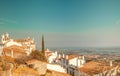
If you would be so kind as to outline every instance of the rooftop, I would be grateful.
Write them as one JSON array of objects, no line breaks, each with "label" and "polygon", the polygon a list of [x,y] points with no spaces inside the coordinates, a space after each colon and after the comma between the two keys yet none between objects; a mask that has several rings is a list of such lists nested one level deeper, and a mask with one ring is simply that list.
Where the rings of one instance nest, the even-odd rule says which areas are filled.
[{"label": "rooftop", "polygon": [[90,75],[99,74],[97,73],[102,73],[104,71],[112,69],[114,67],[110,67],[108,64],[100,62],[90,61],[92,62],[89,62],[85,64],[84,65],[84,66],[79,68],[79,70],[84,72]]},{"label": "rooftop", "polygon": [[74,58],[78,57],[78,55],[68,55],[68,60],[70,60]]},{"label": "rooftop", "polygon": [[3,51],[9,51],[13,50],[14,52],[25,53],[25,51],[23,47],[17,46],[15,45],[14,45],[7,47],[3,48]]},{"label": "rooftop", "polygon": [[29,60],[26,62],[29,66],[29,64],[34,64],[39,62],[44,63],[46,63],[41,61],[40,61],[36,59],[31,59],[33,60]]}]

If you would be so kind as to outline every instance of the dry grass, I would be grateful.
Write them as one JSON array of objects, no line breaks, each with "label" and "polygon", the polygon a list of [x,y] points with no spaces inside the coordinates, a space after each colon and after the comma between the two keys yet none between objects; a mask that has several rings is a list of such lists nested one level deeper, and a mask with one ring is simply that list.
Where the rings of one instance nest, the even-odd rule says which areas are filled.
[{"label": "dry grass", "polygon": [[30,75],[37,76],[39,75],[38,71],[35,70],[31,68],[27,67],[22,67],[24,68],[18,68],[13,71],[14,73],[13,72],[14,76],[19,76],[21,74],[22,75],[26,75],[26,76]]},{"label": "dry grass", "polygon": [[72,76],[66,73],[59,72],[51,70],[48,70],[45,76]]}]

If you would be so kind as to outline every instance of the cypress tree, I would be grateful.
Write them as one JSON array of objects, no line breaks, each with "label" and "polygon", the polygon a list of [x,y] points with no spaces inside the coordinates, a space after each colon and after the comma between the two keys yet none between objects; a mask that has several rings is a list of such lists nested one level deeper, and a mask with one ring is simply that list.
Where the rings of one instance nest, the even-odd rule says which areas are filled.
[{"label": "cypress tree", "polygon": [[44,46],[45,48],[44,43],[44,35],[42,35],[42,52],[45,56],[45,49]]}]

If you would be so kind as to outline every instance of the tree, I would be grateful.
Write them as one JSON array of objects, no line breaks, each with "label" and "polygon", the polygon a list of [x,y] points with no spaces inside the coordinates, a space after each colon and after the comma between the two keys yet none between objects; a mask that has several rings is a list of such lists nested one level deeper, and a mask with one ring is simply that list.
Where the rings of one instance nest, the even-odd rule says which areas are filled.
[{"label": "tree", "polygon": [[42,52],[45,56],[45,51],[44,40],[44,36],[42,34]]}]

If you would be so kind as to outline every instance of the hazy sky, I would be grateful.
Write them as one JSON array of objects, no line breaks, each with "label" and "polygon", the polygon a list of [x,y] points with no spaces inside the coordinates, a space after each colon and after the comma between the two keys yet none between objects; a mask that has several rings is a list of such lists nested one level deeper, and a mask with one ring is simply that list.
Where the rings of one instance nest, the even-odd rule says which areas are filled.
[{"label": "hazy sky", "polygon": [[0,35],[7,32],[10,33],[12,38],[23,38],[28,36],[33,37],[35,37],[36,41],[40,45],[42,33],[43,34],[45,35],[46,46],[49,47],[70,47],[68,46],[77,47],[97,47],[120,46],[120,0],[0,0]]}]

